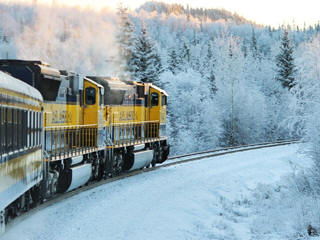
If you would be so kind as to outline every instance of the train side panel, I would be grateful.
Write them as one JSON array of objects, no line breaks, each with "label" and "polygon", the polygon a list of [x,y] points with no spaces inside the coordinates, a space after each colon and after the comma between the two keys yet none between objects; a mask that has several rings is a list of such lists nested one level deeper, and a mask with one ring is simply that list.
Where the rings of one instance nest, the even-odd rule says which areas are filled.
[{"label": "train side panel", "polygon": [[39,185],[43,178],[42,145],[42,123],[43,119],[42,110],[42,98],[40,94],[37,90],[22,82],[0,71],[0,215],[0,219],[6,213],[14,216],[19,209],[24,209],[29,207],[28,205],[32,198],[33,202],[37,194],[32,194],[40,190]]}]

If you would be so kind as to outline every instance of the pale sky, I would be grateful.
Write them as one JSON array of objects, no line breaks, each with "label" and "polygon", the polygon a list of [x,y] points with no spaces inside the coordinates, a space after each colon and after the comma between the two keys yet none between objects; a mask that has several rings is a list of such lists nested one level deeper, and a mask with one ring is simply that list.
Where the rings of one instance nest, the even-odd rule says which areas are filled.
[{"label": "pale sky", "polygon": [[[232,12],[236,12],[243,17],[261,24],[268,24],[276,27],[280,25],[289,23],[292,24],[293,22],[298,25],[303,26],[304,22],[307,24],[314,24],[320,20],[320,0],[259,0],[196,0],[157,0],[169,3],[178,3],[186,6],[187,4],[193,7],[216,8],[223,8]],[[53,1],[68,5],[79,5],[83,7],[88,6],[98,9],[104,6],[108,6],[113,8],[117,7],[119,0],[38,0],[38,2],[43,2],[50,3]],[[122,0],[123,4],[133,9],[143,4],[146,0]],[[19,1],[29,2],[33,0],[1,0],[6,2]]]}]

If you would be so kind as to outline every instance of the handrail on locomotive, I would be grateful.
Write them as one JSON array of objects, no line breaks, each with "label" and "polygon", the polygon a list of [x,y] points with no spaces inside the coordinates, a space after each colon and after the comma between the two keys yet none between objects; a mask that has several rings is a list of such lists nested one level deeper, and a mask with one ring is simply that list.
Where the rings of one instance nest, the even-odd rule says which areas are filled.
[{"label": "handrail on locomotive", "polygon": [[[72,157],[74,157],[95,151],[98,149],[97,142],[98,129],[99,129],[97,124],[90,124],[86,125],[44,127],[45,133],[45,147],[48,157],[47,161],[52,161]],[[160,139],[160,121],[141,121],[143,122],[123,123],[117,123],[111,124],[108,128],[107,144],[106,148],[116,148],[152,142]]]}]

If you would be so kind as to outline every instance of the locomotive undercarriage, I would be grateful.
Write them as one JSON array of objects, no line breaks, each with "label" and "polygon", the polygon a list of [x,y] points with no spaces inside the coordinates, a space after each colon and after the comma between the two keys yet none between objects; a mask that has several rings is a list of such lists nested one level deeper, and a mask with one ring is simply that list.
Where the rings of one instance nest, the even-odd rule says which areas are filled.
[{"label": "locomotive undercarriage", "polygon": [[97,181],[119,175],[125,171],[131,171],[147,167],[154,166],[158,163],[164,162],[168,154],[169,148],[165,141],[158,141],[156,142],[143,144],[135,146],[130,146],[114,149],[103,150],[96,152],[94,152],[81,156],[81,161],[76,161],[71,158],[69,158],[51,163],[47,181],[47,190],[46,197],[53,195],[57,192],[61,193],[72,190],[84,184],[89,181]]},{"label": "locomotive undercarriage", "polygon": [[35,185],[34,187],[27,191],[7,207],[4,211],[0,211],[0,234],[3,230],[4,233],[5,225],[6,224],[7,224],[9,220],[14,218],[29,210],[34,207],[44,199],[41,198],[40,189],[40,185]]}]

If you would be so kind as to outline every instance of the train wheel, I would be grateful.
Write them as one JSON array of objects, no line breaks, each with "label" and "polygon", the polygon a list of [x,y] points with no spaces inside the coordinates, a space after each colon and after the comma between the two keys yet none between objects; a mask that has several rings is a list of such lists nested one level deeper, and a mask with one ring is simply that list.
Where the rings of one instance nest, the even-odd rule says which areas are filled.
[{"label": "train wheel", "polygon": [[154,151],[154,154],[153,159],[151,165],[153,168],[159,161],[161,152],[160,154],[160,147],[158,143],[154,143],[153,147]]},{"label": "train wheel", "polygon": [[122,151],[115,153],[114,157],[113,168],[113,174],[115,175],[119,175],[122,171],[122,170],[124,159]]},{"label": "train wheel", "polygon": [[6,224],[8,224],[9,220],[9,214],[8,209],[5,209],[4,214],[5,225]]},{"label": "train wheel", "polygon": [[[37,186],[35,187],[30,190],[30,194],[29,196],[31,199],[32,200],[31,207],[33,207],[37,206],[37,204],[41,202],[41,194],[40,187]],[[30,204],[30,199],[26,200],[29,201]]]}]

